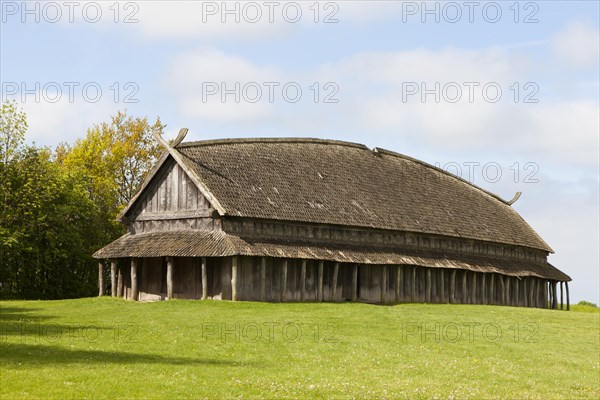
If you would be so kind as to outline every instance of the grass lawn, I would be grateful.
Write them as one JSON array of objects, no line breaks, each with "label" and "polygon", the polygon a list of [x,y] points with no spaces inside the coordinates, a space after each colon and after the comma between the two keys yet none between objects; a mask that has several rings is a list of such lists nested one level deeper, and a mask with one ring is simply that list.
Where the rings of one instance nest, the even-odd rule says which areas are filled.
[{"label": "grass lawn", "polygon": [[394,306],[381,306],[362,304],[280,304],[215,301],[175,301],[151,303],[137,303],[108,298],[58,301],[0,301],[0,399],[5,400],[16,398],[91,398],[264,398],[316,397],[369,398],[540,398],[600,398],[600,313],[559,311],[491,306],[407,304]]}]

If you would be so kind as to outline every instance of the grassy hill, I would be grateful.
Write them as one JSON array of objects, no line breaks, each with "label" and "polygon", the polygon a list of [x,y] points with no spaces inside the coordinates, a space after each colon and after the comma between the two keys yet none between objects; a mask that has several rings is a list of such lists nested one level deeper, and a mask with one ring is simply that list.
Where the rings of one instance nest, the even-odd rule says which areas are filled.
[{"label": "grassy hill", "polygon": [[408,304],[393,306],[358,304],[281,304],[181,301],[139,303],[104,298],[58,301],[20,301],[0,302],[0,398],[217,398],[250,397],[273,398],[305,397],[380,398],[600,398],[600,314],[489,306]]}]

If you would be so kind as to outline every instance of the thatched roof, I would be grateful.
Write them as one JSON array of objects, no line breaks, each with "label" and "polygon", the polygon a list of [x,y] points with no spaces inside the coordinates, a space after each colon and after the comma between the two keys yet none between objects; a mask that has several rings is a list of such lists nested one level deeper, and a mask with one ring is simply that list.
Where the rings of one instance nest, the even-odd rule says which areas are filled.
[{"label": "thatched roof", "polygon": [[240,237],[228,234],[222,231],[166,231],[137,234],[127,234],[95,253],[94,257],[99,258],[172,256],[177,257],[219,257],[239,255],[333,261],[343,263],[352,263],[386,265],[413,265],[434,268],[460,269],[522,277],[531,276],[562,281],[571,281],[569,277],[548,263],[511,260],[500,260],[490,257],[467,257],[447,251],[420,251],[401,250],[387,246],[345,245],[315,241],[290,241],[282,239],[251,237]]},{"label": "thatched roof", "polygon": [[[228,216],[328,224],[413,232],[458,237],[523,246],[553,252],[550,248],[506,201],[464,180],[435,167],[415,159],[380,148],[372,150],[363,145],[345,142],[314,139],[236,139],[183,143],[177,147],[182,160],[201,190],[221,215]],[[132,211],[135,197],[123,214]]]}]

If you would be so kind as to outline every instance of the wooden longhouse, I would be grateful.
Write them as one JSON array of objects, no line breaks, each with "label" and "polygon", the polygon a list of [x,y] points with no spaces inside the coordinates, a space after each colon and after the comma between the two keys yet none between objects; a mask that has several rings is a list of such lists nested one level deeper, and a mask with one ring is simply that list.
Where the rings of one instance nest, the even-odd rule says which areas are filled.
[{"label": "wooden longhouse", "polygon": [[261,301],[360,301],[378,303],[422,302],[503,305],[558,308],[558,287],[560,283],[560,308],[563,304],[563,282],[566,286],[567,302],[570,277],[546,262],[551,249],[505,200],[451,174],[420,161],[383,149],[370,149],[360,144],[318,139],[241,139],[181,143],[186,129],[172,144],[157,136],[167,151],[120,216],[129,232],[93,255],[101,260],[99,269],[100,295],[104,291],[103,262],[109,259],[111,267],[110,285],[113,296],[136,300],[191,299],[215,299]]}]

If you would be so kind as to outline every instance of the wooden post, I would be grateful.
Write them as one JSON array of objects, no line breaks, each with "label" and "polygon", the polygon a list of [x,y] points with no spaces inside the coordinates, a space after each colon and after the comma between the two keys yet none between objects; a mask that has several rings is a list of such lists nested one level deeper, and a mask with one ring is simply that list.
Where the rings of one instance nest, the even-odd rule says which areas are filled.
[{"label": "wooden post", "polygon": [[477,288],[477,277],[478,273],[476,272],[472,272],[472,283],[471,304],[478,304],[479,302],[477,296],[478,293]]},{"label": "wooden post", "polygon": [[528,278],[529,292],[529,302],[528,306],[531,307],[535,307],[535,285],[536,281],[534,277],[530,277]]},{"label": "wooden post", "polygon": [[411,289],[411,302],[415,302],[418,301],[417,291],[416,286],[417,288],[416,281],[417,271],[417,267],[413,266],[412,270]]},{"label": "wooden post", "polygon": [[482,273],[481,286],[481,293],[480,295],[482,304],[488,304],[487,293],[486,280],[486,273]]},{"label": "wooden post", "polygon": [[98,288],[99,292],[98,296],[101,297],[104,295],[104,266],[102,261],[100,261],[98,265]]},{"label": "wooden post", "polygon": [[563,283],[561,280],[560,285],[560,309],[563,310]]},{"label": "wooden post", "polygon": [[265,301],[266,299],[266,257],[261,257],[260,278],[260,301]]},{"label": "wooden post", "polygon": [[489,296],[490,300],[490,304],[496,304],[495,291],[495,273],[492,273],[490,279]]},{"label": "wooden post", "polygon": [[286,294],[287,290],[287,281],[288,265],[288,261],[286,258],[283,262],[282,269],[282,280],[280,298],[281,302],[285,301]]},{"label": "wooden post", "polygon": [[202,291],[201,298],[202,300],[206,300],[208,295],[208,289],[207,268],[207,261],[206,257],[202,257],[201,262],[201,271]]},{"label": "wooden post", "polygon": [[380,303],[385,303],[385,297],[387,290],[387,272],[388,270],[387,265],[384,265],[382,271],[381,293]]},{"label": "wooden post", "polygon": [[402,268],[399,264],[396,269],[396,274],[395,293],[395,300],[396,302],[400,302],[400,286],[402,282],[401,277],[402,272]]},{"label": "wooden post", "polygon": [[233,256],[232,259],[232,268],[231,281],[232,301],[237,301],[238,299],[237,289],[238,273],[238,256]]},{"label": "wooden post", "polygon": [[439,271],[440,293],[439,292],[440,299],[440,303],[447,303],[447,299],[445,287],[446,278],[448,274],[448,270],[446,269],[440,269]]},{"label": "wooden post", "polygon": [[306,283],[306,270],[307,262],[304,258],[301,262],[301,301],[304,301],[305,297]]},{"label": "wooden post", "polygon": [[565,282],[566,296],[566,310],[569,311],[570,311],[570,306],[569,289],[568,282]]},{"label": "wooden post", "polygon": [[514,292],[515,302],[515,306],[521,306],[520,286],[520,279],[519,277],[515,277],[515,287]]},{"label": "wooden post", "polygon": [[426,302],[429,303],[431,302],[432,281],[431,274],[431,270],[432,269],[428,268],[426,270]]},{"label": "wooden post", "polygon": [[500,289],[500,295],[501,305],[506,305],[506,291],[505,287],[504,276],[503,275],[499,275]]},{"label": "wooden post", "polygon": [[173,297],[173,257],[166,257],[167,269],[166,277],[167,291],[167,299],[172,301]]},{"label": "wooden post", "polygon": [[334,265],[333,277],[332,284],[332,301],[334,301],[336,300],[337,288],[338,277],[339,267],[339,263],[336,262]]},{"label": "wooden post", "polygon": [[455,303],[455,289],[456,273],[456,269],[453,269],[451,272],[450,287],[450,303]]},{"label": "wooden post", "polygon": [[115,259],[111,260],[111,297],[116,297],[117,291],[117,284],[116,280],[118,279],[116,277],[117,263]]},{"label": "wooden post", "polygon": [[137,276],[137,271],[138,261],[136,258],[132,258],[131,261],[131,268],[130,272],[131,284],[131,294],[132,292],[131,298],[132,300],[137,301],[139,297],[138,287]]},{"label": "wooden post", "polygon": [[468,300],[467,286],[467,276],[468,272],[467,270],[463,270],[462,283],[462,290],[461,303],[463,304],[467,304]]},{"label": "wooden post", "polygon": [[557,287],[557,281],[552,281],[552,309],[558,309]]},{"label": "wooden post", "polygon": [[511,281],[512,277],[508,276],[506,278],[506,305],[512,305],[511,288]]},{"label": "wooden post", "polygon": [[321,260],[318,265],[318,291],[317,298],[318,296],[318,301],[321,302],[323,301],[323,278],[324,262],[325,261]]},{"label": "wooden post", "polygon": [[122,268],[120,267],[118,267],[117,276],[117,292],[116,294],[118,298],[122,298],[123,296],[123,275]]},{"label": "wooden post", "polygon": [[358,264],[353,264],[352,275],[352,287],[351,300],[356,302],[357,298],[357,294],[358,274]]}]

